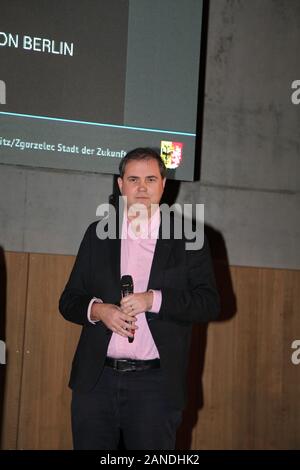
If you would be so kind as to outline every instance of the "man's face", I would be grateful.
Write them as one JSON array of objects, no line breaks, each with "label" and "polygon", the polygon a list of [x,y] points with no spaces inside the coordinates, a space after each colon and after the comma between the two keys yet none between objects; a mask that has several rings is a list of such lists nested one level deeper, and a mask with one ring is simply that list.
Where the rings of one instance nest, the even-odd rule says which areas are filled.
[{"label": "man's face", "polygon": [[127,202],[128,208],[134,204],[142,204],[146,206],[149,212],[151,208],[151,204],[159,204],[163,193],[166,179],[161,176],[158,163],[155,159],[148,159],[150,160],[130,161],[126,164],[125,171],[123,178],[118,177],[118,184],[122,195],[127,197]]}]

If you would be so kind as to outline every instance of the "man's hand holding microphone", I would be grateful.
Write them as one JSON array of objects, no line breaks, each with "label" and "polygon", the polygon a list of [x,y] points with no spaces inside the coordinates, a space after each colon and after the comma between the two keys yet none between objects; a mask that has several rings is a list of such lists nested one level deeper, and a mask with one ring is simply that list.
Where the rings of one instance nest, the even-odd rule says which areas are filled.
[{"label": "man's hand holding microphone", "polygon": [[[133,294],[133,285],[130,280],[131,276],[124,276],[121,278],[129,278],[125,280],[127,281],[129,280],[130,289],[129,287],[130,293],[127,289],[122,289],[123,294],[120,304],[122,312],[130,316],[136,320],[136,315],[151,309],[153,301],[153,294],[151,291],[143,293],[139,293]],[[133,342],[134,339],[135,329],[132,329],[132,323],[130,322],[130,329],[133,336],[128,338],[128,342]]]},{"label": "man's hand holding microphone", "polygon": [[121,296],[120,307],[114,304],[98,303],[93,303],[91,311],[91,321],[102,321],[111,331],[124,337],[127,337],[129,342],[133,342],[135,331],[139,328],[136,324],[137,319],[136,316],[141,313],[151,309],[153,301],[153,292],[150,291],[142,293],[133,293],[133,286],[132,277],[127,275],[121,277]]}]

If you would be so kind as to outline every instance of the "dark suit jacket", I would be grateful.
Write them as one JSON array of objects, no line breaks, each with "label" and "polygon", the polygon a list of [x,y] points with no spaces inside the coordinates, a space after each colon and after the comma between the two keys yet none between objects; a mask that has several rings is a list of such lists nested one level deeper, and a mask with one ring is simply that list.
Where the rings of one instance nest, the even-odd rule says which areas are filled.
[{"label": "dark suit jacket", "polygon": [[[186,391],[186,375],[192,324],[216,319],[219,312],[219,298],[216,290],[214,276],[207,241],[205,240],[203,248],[196,251],[187,251],[185,245],[186,239],[175,239],[171,228],[171,239],[163,239],[160,228],[149,279],[148,289],[160,289],[162,293],[162,303],[159,313],[145,312],[148,324],[160,355],[162,369],[165,381],[165,391],[172,404],[180,409],[184,406]],[[94,325],[87,320],[87,311],[90,300],[94,297],[100,297],[105,303],[120,304],[120,238],[100,240],[96,233],[97,221],[88,227],[81,244],[71,275],[59,302],[59,309],[65,319],[84,326],[73,361],[69,387],[85,392],[93,389],[102,372],[109,342],[112,334],[101,321]]]}]

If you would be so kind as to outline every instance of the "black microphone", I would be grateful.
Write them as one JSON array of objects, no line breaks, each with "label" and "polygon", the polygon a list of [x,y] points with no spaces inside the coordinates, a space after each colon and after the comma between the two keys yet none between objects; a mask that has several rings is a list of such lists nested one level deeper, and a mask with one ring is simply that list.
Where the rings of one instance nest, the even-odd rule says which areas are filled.
[{"label": "black microphone", "polygon": [[[133,294],[134,291],[133,280],[131,275],[123,275],[121,278],[121,294],[122,298],[127,296],[131,294]],[[128,337],[129,344],[130,342],[131,344],[134,340],[134,337]],[[134,328],[133,330],[132,328],[131,333],[134,334],[135,332]]]}]

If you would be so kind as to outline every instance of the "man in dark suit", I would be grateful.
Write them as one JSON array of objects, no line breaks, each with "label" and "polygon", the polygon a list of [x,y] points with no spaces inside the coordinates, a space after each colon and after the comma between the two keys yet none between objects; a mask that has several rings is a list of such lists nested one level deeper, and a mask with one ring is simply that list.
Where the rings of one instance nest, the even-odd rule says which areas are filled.
[{"label": "man in dark suit", "polygon": [[[73,392],[72,403],[72,428],[75,449],[117,449],[121,432],[126,449],[174,449],[176,435],[185,401],[186,374],[192,323],[207,322],[216,318],[219,311],[219,303],[208,246],[205,239],[201,248],[189,249],[184,235],[178,238],[173,216],[168,221],[169,235],[163,229],[163,214],[159,207],[165,184],[165,166],[159,155],[151,149],[139,148],[128,153],[120,163],[120,175],[118,183],[125,209],[110,223],[115,214],[113,210],[105,222],[91,224],[85,233],[70,278],[60,299],[60,311],[66,319],[83,326],[82,332],[73,362],[70,383]],[[121,298],[120,278],[124,275],[132,275],[135,293]],[[117,237],[111,232],[111,227],[117,227]]]}]

